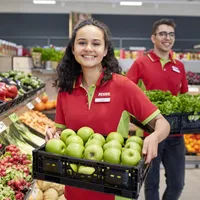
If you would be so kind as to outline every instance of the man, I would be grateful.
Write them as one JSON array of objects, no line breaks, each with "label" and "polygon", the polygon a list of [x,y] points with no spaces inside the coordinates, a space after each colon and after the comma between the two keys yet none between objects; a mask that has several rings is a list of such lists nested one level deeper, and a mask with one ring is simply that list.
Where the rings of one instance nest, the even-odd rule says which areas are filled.
[{"label": "man", "polygon": [[[128,71],[127,75],[132,81],[141,86],[147,90],[161,90],[165,91],[169,90],[173,95],[177,95],[180,93],[186,93],[188,89],[184,66],[180,61],[173,59],[172,54],[170,53],[175,41],[175,29],[176,25],[172,20],[168,19],[162,19],[154,23],[152,30],[151,40],[154,45],[154,49],[136,60]],[[180,196],[184,186],[185,166],[185,150],[184,139],[182,135],[171,135],[165,140],[159,144],[158,152],[158,156],[152,161],[152,166],[150,171],[145,182],[145,196],[146,200],[159,200],[159,192],[160,170],[160,163],[162,163],[165,169],[166,183],[167,186],[162,198],[162,200],[177,200]]]}]

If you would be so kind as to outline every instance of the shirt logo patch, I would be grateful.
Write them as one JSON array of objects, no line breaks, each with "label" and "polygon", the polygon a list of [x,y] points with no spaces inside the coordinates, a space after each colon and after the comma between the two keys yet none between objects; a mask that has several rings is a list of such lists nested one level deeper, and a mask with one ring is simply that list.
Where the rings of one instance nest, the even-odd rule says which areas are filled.
[{"label": "shirt logo patch", "polygon": [[107,97],[111,96],[110,93],[111,92],[106,92],[104,93],[98,93],[98,96],[101,97],[107,96]]},{"label": "shirt logo patch", "polygon": [[172,66],[172,70],[178,73],[180,73],[180,71],[176,66]]},{"label": "shirt logo patch", "polygon": [[107,102],[110,102],[110,98],[95,98],[95,102],[98,103],[105,102],[103,103]]}]

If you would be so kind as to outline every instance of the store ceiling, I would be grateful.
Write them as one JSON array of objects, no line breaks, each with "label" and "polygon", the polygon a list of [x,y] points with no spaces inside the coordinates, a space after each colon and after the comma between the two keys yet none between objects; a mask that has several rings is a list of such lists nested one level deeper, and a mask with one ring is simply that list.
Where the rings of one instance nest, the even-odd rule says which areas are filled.
[{"label": "store ceiling", "polygon": [[[126,1],[142,1],[144,3],[151,3],[156,4],[154,3],[161,4],[189,4],[187,5],[194,4],[200,4],[200,0],[123,0]],[[92,3],[118,3],[122,0],[55,0],[58,2],[56,3],[64,2],[68,3],[69,2],[73,2],[75,3],[80,2],[89,3],[87,2]],[[24,3],[31,2],[32,4],[33,0],[1,0],[0,3],[5,3],[5,2],[7,3],[20,2]]]},{"label": "store ceiling", "polygon": [[[92,13],[101,14],[121,14],[144,15],[173,15],[196,16],[200,16],[200,0],[141,0],[143,5],[139,7],[127,6],[120,6],[119,4],[120,0],[56,0],[56,5],[34,5],[32,0],[0,0],[0,12],[5,13],[11,12],[12,13],[69,13],[72,11]],[[123,0],[126,1],[132,1],[130,0]],[[139,0],[135,0],[136,1],[141,1]]]}]

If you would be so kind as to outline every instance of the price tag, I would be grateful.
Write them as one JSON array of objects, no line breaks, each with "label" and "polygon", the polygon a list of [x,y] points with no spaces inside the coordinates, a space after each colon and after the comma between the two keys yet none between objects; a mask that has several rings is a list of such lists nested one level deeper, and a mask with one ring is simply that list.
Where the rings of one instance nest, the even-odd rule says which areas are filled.
[{"label": "price tag", "polygon": [[38,97],[34,100],[38,103],[42,102],[40,101],[42,100]]},{"label": "price tag", "polygon": [[19,120],[18,115],[17,117],[16,113],[11,113],[13,114],[9,115],[9,119],[14,123]]},{"label": "price tag", "polygon": [[189,92],[199,92],[199,88],[195,87],[190,87],[189,90]]},{"label": "price tag", "polygon": [[0,124],[0,133],[6,130],[7,128],[5,124],[3,124],[5,123],[1,121]]},{"label": "price tag", "polygon": [[31,193],[33,197],[33,199],[37,199],[36,198],[38,191],[36,187],[34,186]]},{"label": "price tag", "polygon": [[32,110],[34,107],[32,103],[30,102],[26,104],[29,109]]}]

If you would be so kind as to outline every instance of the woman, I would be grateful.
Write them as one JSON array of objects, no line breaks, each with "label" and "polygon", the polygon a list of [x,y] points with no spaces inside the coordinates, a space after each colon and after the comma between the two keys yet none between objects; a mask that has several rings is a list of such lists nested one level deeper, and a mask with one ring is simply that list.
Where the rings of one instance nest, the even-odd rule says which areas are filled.
[{"label": "woman", "polygon": [[[82,22],[76,26],[73,32],[72,37],[68,45],[63,59],[57,69],[58,74],[58,78],[55,85],[59,87],[60,91],[58,95],[55,121],[57,128],[57,133],[48,128],[47,139],[54,137],[59,137],[60,132],[67,127],[76,130],[84,126],[90,127],[96,132],[106,135],[113,131],[117,131],[126,137],[128,133],[130,115],[133,115],[145,125],[148,123],[156,130],[144,140],[143,153],[146,157],[146,163],[149,163],[153,158],[157,156],[157,149],[158,143],[165,139],[169,133],[169,124],[163,117],[158,110],[149,100],[139,88],[127,78],[121,75],[121,69],[116,58],[114,56],[114,51],[111,42],[110,34],[107,27],[102,23],[93,19],[89,19]],[[69,200],[94,200],[114,200],[116,196],[112,195],[73,187],[66,186],[65,197]]]}]

